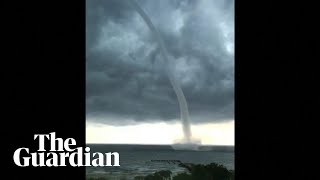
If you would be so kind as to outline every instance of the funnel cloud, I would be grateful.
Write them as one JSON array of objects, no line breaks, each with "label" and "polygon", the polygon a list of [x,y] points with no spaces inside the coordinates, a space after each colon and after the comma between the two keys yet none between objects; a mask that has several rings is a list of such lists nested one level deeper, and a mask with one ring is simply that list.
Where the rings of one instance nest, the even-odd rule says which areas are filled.
[{"label": "funnel cloud", "polygon": [[168,76],[171,84],[177,97],[179,104],[182,123],[183,127],[183,131],[185,140],[187,143],[191,142],[191,137],[192,137],[190,124],[188,107],[186,99],[182,90],[180,86],[174,76],[170,70],[170,66],[168,66],[169,60],[169,58],[166,47],[159,34],[157,30],[146,13],[144,12],[134,0],[130,0],[131,4],[135,9],[141,16],[148,26],[151,31],[153,32],[154,36],[159,44],[160,48],[160,52],[161,52],[166,65],[168,65],[166,67],[168,71]]}]

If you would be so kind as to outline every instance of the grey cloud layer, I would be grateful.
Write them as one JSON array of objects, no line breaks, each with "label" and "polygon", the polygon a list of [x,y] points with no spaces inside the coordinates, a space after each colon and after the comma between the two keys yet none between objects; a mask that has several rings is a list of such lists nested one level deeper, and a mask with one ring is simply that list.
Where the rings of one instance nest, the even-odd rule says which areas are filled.
[{"label": "grey cloud layer", "polygon": [[[86,89],[87,93],[86,102],[87,120],[110,124],[125,124],[127,120],[138,122],[167,121],[179,118],[180,114],[177,99],[166,75],[157,44],[147,26],[135,11],[123,0],[88,0],[87,5],[87,24],[86,28],[87,44],[87,73],[86,78],[87,84]],[[191,121],[195,123],[224,121],[233,118],[234,114],[234,61],[233,48],[234,34],[233,1],[215,0],[184,1],[172,0],[150,1],[137,1],[150,17],[158,29],[173,60],[172,65],[174,72],[182,87],[189,105]]]}]

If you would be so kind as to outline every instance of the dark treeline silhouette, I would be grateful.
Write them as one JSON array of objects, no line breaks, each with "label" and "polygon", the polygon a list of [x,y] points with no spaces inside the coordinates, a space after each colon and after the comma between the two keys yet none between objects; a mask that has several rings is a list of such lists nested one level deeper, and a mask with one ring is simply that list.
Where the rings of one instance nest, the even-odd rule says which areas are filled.
[{"label": "dark treeline silhouette", "polygon": [[[183,163],[179,163],[179,165],[187,170],[187,172],[177,174],[177,175],[173,176],[171,171],[169,170],[163,170],[155,172],[155,173],[144,176],[136,176],[135,175],[134,180],[234,180],[234,171],[232,170],[228,170],[225,166],[215,163],[208,164],[206,165]],[[87,178],[87,180],[108,180],[108,178],[106,177],[100,177],[96,178],[90,177],[91,178]],[[121,178],[124,180],[127,178]]]}]

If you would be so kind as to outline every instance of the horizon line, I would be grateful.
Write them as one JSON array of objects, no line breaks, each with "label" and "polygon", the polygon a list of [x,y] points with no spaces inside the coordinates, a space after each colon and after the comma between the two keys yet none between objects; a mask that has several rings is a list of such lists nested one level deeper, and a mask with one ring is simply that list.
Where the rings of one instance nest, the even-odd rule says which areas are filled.
[{"label": "horizon line", "polygon": [[[87,144],[90,145],[153,145],[166,146],[170,146],[174,144],[150,144],[134,143],[129,144],[131,143],[85,143],[87,146]],[[219,144],[221,145],[217,144],[200,144],[200,146],[233,146],[233,147],[236,145],[223,145]]]}]

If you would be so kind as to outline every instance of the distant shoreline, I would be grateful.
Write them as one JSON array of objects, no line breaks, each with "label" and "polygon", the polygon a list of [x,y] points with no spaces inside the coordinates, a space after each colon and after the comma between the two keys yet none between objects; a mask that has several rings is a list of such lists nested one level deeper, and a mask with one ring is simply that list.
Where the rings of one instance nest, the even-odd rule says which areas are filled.
[{"label": "distant shoreline", "polygon": [[131,147],[134,149],[130,149],[133,151],[142,149],[145,150],[155,150],[153,149],[162,150],[182,151],[190,151],[201,152],[205,151],[222,152],[228,152],[233,153],[235,149],[235,147],[234,146],[216,145],[199,145],[197,148],[197,150],[179,149],[175,149],[173,144],[166,145],[162,144],[138,144],[92,144],[94,143],[90,144],[88,142],[87,146],[96,147],[101,147],[105,146],[109,148],[126,147]]},{"label": "distant shoreline", "polygon": [[[139,145],[144,146],[170,146],[174,144],[122,144],[118,143],[120,144],[104,143],[86,143],[86,145],[130,145],[141,146]],[[234,147],[234,145],[212,145],[204,144],[199,146],[204,146],[213,147],[211,146],[218,147]]]}]

